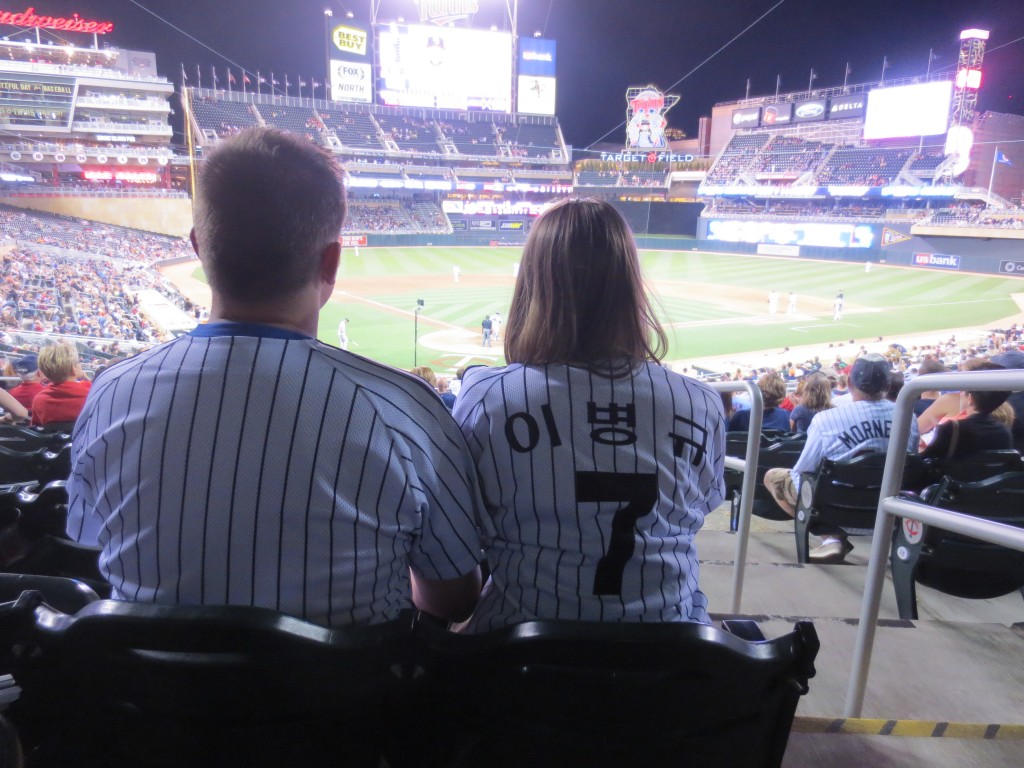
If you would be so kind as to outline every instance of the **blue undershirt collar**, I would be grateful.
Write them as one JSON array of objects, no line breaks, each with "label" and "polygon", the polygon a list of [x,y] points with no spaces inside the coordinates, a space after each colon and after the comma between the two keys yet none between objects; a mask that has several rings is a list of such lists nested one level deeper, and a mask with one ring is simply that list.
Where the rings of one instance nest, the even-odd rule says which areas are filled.
[{"label": "blue undershirt collar", "polygon": [[190,336],[201,338],[228,336],[241,336],[291,340],[313,340],[310,336],[294,331],[275,326],[244,322],[217,322],[199,325],[190,332]]}]

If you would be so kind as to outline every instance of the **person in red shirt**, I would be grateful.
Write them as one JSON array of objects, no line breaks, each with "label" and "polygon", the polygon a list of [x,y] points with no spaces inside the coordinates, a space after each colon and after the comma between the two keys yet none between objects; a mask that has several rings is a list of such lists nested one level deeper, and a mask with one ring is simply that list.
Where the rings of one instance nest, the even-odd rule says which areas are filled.
[{"label": "person in red shirt", "polygon": [[32,424],[42,426],[63,425],[70,426],[76,420],[84,405],[91,383],[87,380],[79,380],[83,375],[76,350],[66,344],[55,344],[43,348],[38,355],[39,369],[51,383],[49,387],[45,387],[32,401]]},{"label": "person in red shirt", "polygon": [[31,410],[32,403],[36,395],[40,393],[44,387],[39,378],[37,354],[28,354],[14,362],[14,371],[22,378],[22,383],[9,390],[11,395],[26,409]]}]

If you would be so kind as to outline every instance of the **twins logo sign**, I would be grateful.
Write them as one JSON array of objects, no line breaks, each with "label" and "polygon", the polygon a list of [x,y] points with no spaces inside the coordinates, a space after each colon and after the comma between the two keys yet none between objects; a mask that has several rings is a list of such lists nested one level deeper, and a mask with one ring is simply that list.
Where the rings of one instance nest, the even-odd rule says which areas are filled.
[{"label": "twins logo sign", "polygon": [[665,131],[668,124],[664,114],[679,101],[679,95],[665,95],[653,86],[642,88],[635,87],[627,89],[627,148],[640,149],[663,148],[667,146]]}]

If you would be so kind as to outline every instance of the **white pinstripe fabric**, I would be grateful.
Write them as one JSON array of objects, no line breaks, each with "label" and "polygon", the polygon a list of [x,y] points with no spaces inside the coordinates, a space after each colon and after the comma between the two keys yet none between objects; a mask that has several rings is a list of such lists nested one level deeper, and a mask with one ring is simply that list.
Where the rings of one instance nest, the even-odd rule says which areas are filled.
[{"label": "white pinstripe fabric", "polygon": [[[698,587],[698,564],[693,539],[706,517],[723,499],[724,426],[720,396],[704,384],[647,363],[625,378],[612,379],[567,366],[483,368],[468,372],[454,410],[479,470],[491,531],[487,553],[493,579],[467,629],[477,632],[538,617],[617,621],[707,621],[706,598]],[[619,566],[602,575],[604,560],[617,560]]]},{"label": "white pinstripe fabric", "polygon": [[77,541],[102,544],[101,568],[120,598],[165,603],[259,605],[331,626],[391,620],[409,602],[409,563],[431,579],[451,579],[471,571],[479,557],[479,489],[464,438],[437,396],[422,380],[310,339],[250,335],[227,323],[211,337],[185,336],[110,368],[97,379],[74,434],[68,534]]},{"label": "white pinstripe fabric", "polygon": [[[884,399],[877,401],[851,401],[837,407],[818,412],[812,420],[808,429],[806,444],[792,471],[793,481],[798,488],[800,472],[813,472],[822,459],[843,460],[861,452],[887,450],[895,403]],[[919,440],[919,435],[916,419],[912,419],[907,451],[916,452]]]}]

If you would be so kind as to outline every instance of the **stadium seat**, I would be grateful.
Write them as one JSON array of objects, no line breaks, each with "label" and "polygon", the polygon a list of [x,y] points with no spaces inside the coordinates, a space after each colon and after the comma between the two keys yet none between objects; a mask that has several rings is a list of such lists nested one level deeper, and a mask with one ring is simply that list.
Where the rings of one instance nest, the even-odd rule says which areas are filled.
[{"label": "stadium seat", "polygon": [[0,578],[0,604],[16,600],[25,590],[34,590],[39,592],[46,604],[59,611],[70,613],[76,612],[88,604],[100,599],[99,595],[86,584],[78,580],[57,577],[22,574],[1,573]]},{"label": "stadium seat", "polygon": [[766,768],[781,764],[796,706],[814,672],[813,664],[819,645],[812,622],[799,622],[791,634],[766,642],[752,621],[737,630],[739,635],[696,623],[653,624],[539,621],[520,624],[482,635],[458,635],[422,622],[418,627],[427,647],[424,678],[435,723],[430,727],[447,766],[601,768],[605,766]]},{"label": "stadium seat", "polygon": [[[769,468],[793,468],[806,443],[806,433],[769,435],[762,432],[761,447],[757,462],[752,511],[754,515],[771,520],[788,520],[792,517],[778,505],[764,484],[765,474]],[[731,490],[730,531],[737,531],[740,505],[742,499],[741,488],[743,472],[726,469],[726,482],[727,496]],[[746,445],[746,433],[727,432],[727,455],[743,456]],[[739,443],[739,435],[742,435],[742,444]],[[737,444],[741,446],[737,455]]]},{"label": "stadium seat", "polygon": [[[837,526],[849,532],[870,533],[874,527],[880,495],[882,477],[886,458],[886,453],[872,452],[841,461],[823,459],[816,471],[802,474],[796,506],[795,531],[797,562],[808,564],[809,534],[816,526]],[[929,483],[928,468],[919,454],[907,454],[901,487],[910,490],[919,490]]]},{"label": "stadium seat", "polygon": [[258,607],[170,606],[110,601],[92,602],[71,616],[42,603],[41,593],[29,591],[0,608],[0,655],[23,692],[8,713],[27,749],[34,750],[32,766],[304,766],[380,766],[386,734],[405,734],[397,706],[412,652],[411,616],[381,625],[331,630]]},{"label": "stadium seat", "polygon": [[[972,599],[990,599],[1020,590],[1024,597],[1024,553],[967,537],[910,519],[898,518],[891,551],[892,576],[900,618],[917,619],[916,583],[920,583],[945,594]],[[1024,472],[1009,472],[975,482],[960,482],[947,477],[921,495],[924,501],[935,506],[1019,527],[1024,527]]]},{"label": "stadium seat", "polygon": [[1020,454],[1015,449],[993,449],[979,452],[958,460],[938,460],[930,469],[937,482],[944,476],[963,482],[974,482],[1008,472],[1024,471],[1024,463]]},{"label": "stadium seat", "polygon": [[0,445],[0,483],[6,484],[30,481],[38,481],[44,484],[52,480],[66,480],[70,474],[71,465],[70,456],[71,444],[66,444],[56,451],[51,451],[44,447],[31,451],[15,451]]},{"label": "stadium seat", "polygon": [[38,539],[30,542],[22,541],[17,559],[7,563],[3,570],[7,573],[57,577],[80,580],[103,597],[110,597],[111,587],[99,570],[99,559],[101,547],[80,544],[59,536],[45,535]]}]

